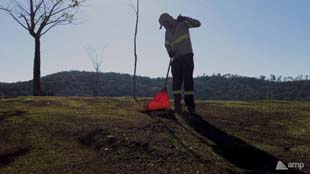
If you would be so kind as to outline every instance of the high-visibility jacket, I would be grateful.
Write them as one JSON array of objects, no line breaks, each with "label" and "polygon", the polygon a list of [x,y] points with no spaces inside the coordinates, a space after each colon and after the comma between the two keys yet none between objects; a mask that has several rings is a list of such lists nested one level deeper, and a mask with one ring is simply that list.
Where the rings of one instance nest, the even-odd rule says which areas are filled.
[{"label": "high-visibility jacket", "polygon": [[168,52],[174,52],[175,54],[173,58],[177,58],[193,52],[190,36],[189,29],[192,28],[196,27],[200,27],[201,25],[200,21],[192,18],[186,17],[186,20],[180,22],[176,22],[173,28],[167,29],[165,35],[165,46]]}]

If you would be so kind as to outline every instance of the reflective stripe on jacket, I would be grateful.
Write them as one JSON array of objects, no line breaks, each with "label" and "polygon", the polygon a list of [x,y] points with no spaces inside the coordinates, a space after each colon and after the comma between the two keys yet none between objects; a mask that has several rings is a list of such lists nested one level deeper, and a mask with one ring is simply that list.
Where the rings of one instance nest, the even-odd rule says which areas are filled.
[{"label": "reflective stripe on jacket", "polygon": [[184,55],[191,53],[193,53],[191,41],[190,37],[189,28],[200,27],[201,23],[198,20],[187,17],[188,18],[184,21],[176,23],[174,28],[169,30],[166,30],[165,39],[165,46],[168,52],[175,52],[175,54],[174,58],[177,58]]}]

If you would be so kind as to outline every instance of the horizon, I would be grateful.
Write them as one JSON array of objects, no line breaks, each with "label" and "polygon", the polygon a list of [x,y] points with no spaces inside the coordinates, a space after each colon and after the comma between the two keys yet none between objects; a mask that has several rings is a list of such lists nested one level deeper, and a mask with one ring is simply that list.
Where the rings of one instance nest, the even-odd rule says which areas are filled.
[{"label": "horizon", "polygon": [[[241,77],[250,78],[254,78],[258,79],[262,76],[264,76],[265,75],[251,76],[247,76],[239,74],[223,73],[225,74],[219,73],[205,74],[205,73],[203,74],[198,74],[193,77],[195,78],[207,76],[215,76],[219,74],[222,76],[229,75]],[[306,74],[300,74],[296,76],[286,76],[271,74],[267,76],[266,75],[264,80],[269,80],[271,75],[275,75],[276,79],[280,76],[283,77],[280,79],[284,82],[283,78],[286,77],[291,77],[294,79],[298,77],[298,76],[302,75],[303,78],[307,78],[306,77],[309,79],[301,79],[304,80],[310,80],[310,75]],[[47,76],[48,76],[60,73],[73,72],[80,72],[93,73],[97,73],[94,71],[76,70],[64,70],[66,71],[61,71],[49,74],[47,74],[43,76],[41,76],[41,79]],[[25,82],[32,81],[32,77],[31,79],[25,80],[14,81],[10,82],[6,82],[0,81],[0,83],[14,84],[15,83]],[[106,74],[110,73],[114,73],[122,75],[128,75],[133,76],[133,74],[117,72],[112,72],[98,72],[101,73]],[[165,78],[164,76],[152,77],[144,75],[141,75],[137,74],[137,77],[144,77],[153,79],[160,78]],[[169,78],[172,78],[170,75]],[[294,81],[296,80],[292,80]]]},{"label": "horizon", "polygon": [[[195,65],[194,76],[206,74],[236,74],[248,77],[270,76],[270,74],[295,77],[299,75],[309,75],[310,51],[307,47],[310,43],[310,12],[310,1],[304,0],[297,1],[289,0],[262,1],[258,0],[249,1],[243,0],[237,0],[232,2],[223,0],[199,0],[194,3],[184,0],[180,0],[177,4],[172,1],[160,0],[156,1],[142,1],[140,5],[140,22],[138,34],[138,58],[137,75],[155,78],[164,76],[168,63],[168,56],[164,47],[164,30],[159,30],[158,17],[162,12],[169,12],[175,17],[180,14],[199,19],[203,27],[191,30]],[[88,2],[77,15],[80,21],[79,25],[60,26],[50,31],[42,38],[41,65],[41,75],[44,76],[62,71],[69,71],[73,69],[80,71],[94,71],[85,48],[92,47],[99,51],[106,45],[103,55],[103,65],[102,72],[112,72],[123,73],[132,75],[134,62],[133,53],[133,40],[135,16],[128,0],[119,0],[111,1],[94,0]],[[1,40],[0,45],[1,60],[0,69],[0,82],[11,83],[22,81],[27,81],[32,79],[34,43],[30,35],[5,13],[0,10],[0,20],[7,25],[0,33]],[[4,0],[1,4],[9,1]]]}]

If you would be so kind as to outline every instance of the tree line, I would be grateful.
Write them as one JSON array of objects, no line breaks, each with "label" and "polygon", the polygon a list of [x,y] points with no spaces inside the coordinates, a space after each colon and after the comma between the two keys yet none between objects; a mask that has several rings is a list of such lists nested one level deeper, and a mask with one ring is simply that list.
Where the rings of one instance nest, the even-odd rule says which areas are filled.
[{"label": "tree line", "polygon": [[[292,79],[292,81],[276,80],[258,77],[246,77],[237,75],[225,74],[214,74],[209,76],[205,75],[199,76],[195,78],[195,98],[203,100],[310,100],[310,81],[304,77],[298,76]],[[102,73],[79,71],[69,71],[65,72],[61,72],[42,77],[42,95],[59,96],[110,96],[114,97],[123,96],[131,96],[133,88],[132,83],[132,76],[128,74],[112,73]],[[161,90],[164,84],[164,78],[153,78],[137,76],[137,89],[136,93],[137,97],[151,97]],[[27,96],[32,95],[33,84],[31,80],[26,82],[8,83],[0,83],[0,96]],[[171,86],[171,79],[168,80],[169,93],[172,94],[170,86]]]}]

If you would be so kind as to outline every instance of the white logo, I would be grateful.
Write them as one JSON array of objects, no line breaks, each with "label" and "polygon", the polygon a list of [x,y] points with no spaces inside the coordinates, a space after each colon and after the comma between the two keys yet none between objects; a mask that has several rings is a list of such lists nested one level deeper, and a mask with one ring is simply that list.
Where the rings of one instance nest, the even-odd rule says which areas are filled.
[{"label": "white logo", "polygon": [[288,169],[285,164],[281,161],[278,161],[276,168],[276,170],[288,170]]},{"label": "white logo", "polygon": [[276,168],[276,170],[288,170],[290,168],[296,168],[300,170],[302,170],[304,167],[304,163],[301,162],[297,163],[299,162],[294,162],[288,163],[287,167],[282,161],[278,161]]},{"label": "white logo", "polygon": [[293,163],[288,163],[288,167],[291,168],[298,168],[296,169],[302,170],[304,167],[304,163],[300,162],[291,162]]}]

